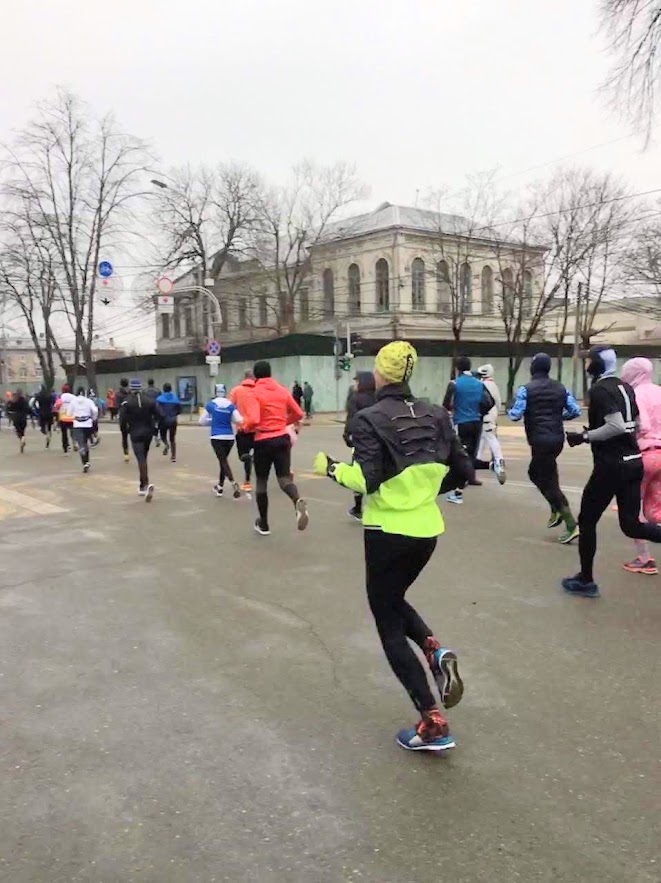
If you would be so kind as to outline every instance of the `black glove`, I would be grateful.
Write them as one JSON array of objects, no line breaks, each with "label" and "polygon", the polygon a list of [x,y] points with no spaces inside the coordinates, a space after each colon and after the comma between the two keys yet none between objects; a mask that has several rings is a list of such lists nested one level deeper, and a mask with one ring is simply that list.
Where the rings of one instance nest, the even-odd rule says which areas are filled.
[{"label": "black glove", "polygon": [[574,447],[584,443],[588,441],[587,435],[586,431],[581,432],[567,431],[566,436],[567,441],[570,447]]}]

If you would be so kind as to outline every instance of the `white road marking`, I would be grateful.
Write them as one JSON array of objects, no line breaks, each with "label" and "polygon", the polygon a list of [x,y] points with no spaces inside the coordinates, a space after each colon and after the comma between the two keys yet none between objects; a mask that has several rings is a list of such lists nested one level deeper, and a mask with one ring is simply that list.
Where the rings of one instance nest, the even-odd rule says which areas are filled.
[{"label": "white road marking", "polygon": [[0,500],[15,506],[20,509],[25,509],[35,514],[42,515],[59,514],[69,510],[53,504],[45,502],[30,496],[4,487],[0,487]]}]

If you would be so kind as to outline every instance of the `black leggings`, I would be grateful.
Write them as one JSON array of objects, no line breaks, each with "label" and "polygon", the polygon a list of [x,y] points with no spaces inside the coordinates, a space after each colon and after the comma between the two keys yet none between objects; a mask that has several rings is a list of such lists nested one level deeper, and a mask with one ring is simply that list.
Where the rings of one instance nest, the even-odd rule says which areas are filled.
[{"label": "black leggings", "polygon": [[260,517],[264,524],[268,524],[268,498],[267,489],[270,472],[273,466],[281,489],[292,501],[295,506],[299,498],[297,486],[292,480],[291,469],[291,440],[288,434],[274,438],[254,442],[254,462],[256,478],[256,500]]},{"label": "black leggings", "polygon": [[617,500],[618,514],[621,530],[627,537],[661,543],[661,526],[646,522],[641,522],[639,517],[641,502],[640,492],[643,475],[642,459],[636,459],[625,463],[595,463],[592,473],[584,489],[579,518],[580,533],[579,540],[579,551],[581,566],[581,578],[586,581],[593,581],[593,564],[596,551],[596,526],[614,496]]},{"label": "black leggings", "polygon": [[159,427],[160,437],[164,445],[168,445],[170,449],[173,459],[176,455],[176,441],[177,423],[169,425],[161,423]]},{"label": "black leggings", "polygon": [[[471,421],[457,425],[457,432],[460,440],[474,466],[475,462],[482,430],[482,420],[477,421]],[[460,490],[465,486],[465,481],[456,489]]]},{"label": "black leggings", "polygon": [[557,445],[543,446],[535,445],[531,447],[531,461],[529,465],[528,474],[530,479],[550,505],[552,512],[558,513],[568,506],[568,501],[560,487],[557,460],[563,448],[563,442]]},{"label": "black leggings", "polygon": [[64,421],[60,421],[59,425],[61,433],[62,441],[62,446],[64,453],[68,452],[70,445],[70,439],[72,435],[72,424],[68,422]]},{"label": "black leggings", "polygon": [[123,454],[128,456],[128,444],[129,434],[128,429],[120,424],[120,429]]},{"label": "black leggings", "polygon": [[245,479],[246,483],[250,484],[252,467],[252,450],[254,446],[254,433],[239,432],[236,437],[237,451],[239,458],[244,463]]},{"label": "black leggings", "polygon": [[13,418],[13,424],[16,434],[20,440],[24,438],[26,430],[27,426],[27,418]]},{"label": "black leggings", "polygon": [[233,483],[234,479],[233,473],[228,461],[229,455],[234,445],[234,440],[216,439],[211,438],[211,444],[219,462],[220,469],[219,472],[219,480],[218,484],[222,487],[226,478]]},{"label": "black leggings", "polygon": [[146,489],[149,484],[148,469],[147,460],[152,437],[148,435],[147,437],[131,438],[131,443],[135,457],[138,462],[140,489]]},{"label": "black leggings", "polygon": [[89,461],[89,445],[93,435],[93,429],[90,427],[73,427],[73,438],[78,446],[78,450],[83,464],[87,464]]},{"label": "black leggings", "polygon": [[53,419],[53,415],[40,415],[39,418],[40,430],[42,434],[46,435],[52,432]]},{"label": "black leggings", "polygon": [[412,606],[405,601],[406,592],[431,558],[437,543],[437,538],[416,538],[399,535],[387,534],[377,530],[364,530],[366,569],[367,596],[385,654],[393,671],[409,694],[415,706],[421,712],[436,706],[436,700],[431,692],[425,671],[418,658],[408,642],[407,637],[424,650],[424,641],[433,634]]}]

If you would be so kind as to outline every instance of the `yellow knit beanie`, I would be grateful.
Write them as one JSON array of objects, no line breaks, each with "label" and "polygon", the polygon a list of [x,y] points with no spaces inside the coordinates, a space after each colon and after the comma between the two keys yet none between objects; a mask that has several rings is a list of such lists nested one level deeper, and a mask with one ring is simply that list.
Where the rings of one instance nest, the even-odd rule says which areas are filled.
[{"label": "yellow knit beanie", "polygon": [[381,348],[376,357],[375,369],[387,383],[404,383],[410,380],[418,357],[415,348],[407,341],[398,340],[392,342]]}]

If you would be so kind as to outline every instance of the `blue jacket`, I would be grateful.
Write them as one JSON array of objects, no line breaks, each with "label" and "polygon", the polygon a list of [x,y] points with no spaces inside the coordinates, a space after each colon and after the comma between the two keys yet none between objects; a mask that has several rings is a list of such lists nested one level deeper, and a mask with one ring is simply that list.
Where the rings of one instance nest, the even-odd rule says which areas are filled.
[{"label": "blue jacket", "polygon": [[459,375],[451,384],[452,388],[451,405],[454,424],[458,425],[470,422],[482,422],[480,407],[485,388],[482,382],[468,372]]},{"label": "blue jacket", "polygon": [[231,440],[234,439],[234,424],[243,422],[243,419],[236,407],[230,400],[224,397],[216,397],[207,404],[205,408],[205,412],[200,419],[201,424],[211,426],[210,438],[215,439]]},{"label": "blue jacket", "polygon": [[156,409],[159,416],[165,425],[170,426],[177,422],[177,417],[181,412],[181,404],[177,395],[172,392],[168,392],[159,394],[156,400]]}]

